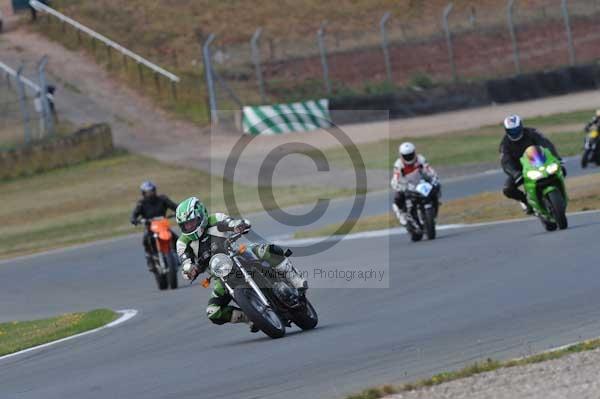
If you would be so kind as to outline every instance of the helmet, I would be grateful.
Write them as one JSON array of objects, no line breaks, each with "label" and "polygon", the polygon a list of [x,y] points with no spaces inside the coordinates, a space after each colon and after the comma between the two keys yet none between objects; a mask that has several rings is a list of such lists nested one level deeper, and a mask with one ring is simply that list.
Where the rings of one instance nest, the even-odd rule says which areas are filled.
[{"label": "helmet", "polygon": [[511,141],[517,141],[521,139],[523,135],[523,125],[521,119],[518,115],[511,115],[506,117],[504,121],[504,126],[506,134]]},{"label": "helmet", "polygon": [[404,163],[409,164],[413,164],[416,160],[416,150],[415,145],[409,142],[403,142],[399,147],[399,153]]},{"label": "helmet", "polygon": [[176,220],[182,232],[182,234],[193,240],[198,240],[203,234],[208,224],[208,217],[207,210],[199,199],[195,197],[190,197],[179,204],[176,210]]},{"label": "helmet", "polygon": [[152,196],[156,195],[156,186],[153,182],[149,181],[144,181],[140,186],[140,191],[141,189],[142,196],[146,197],[147,196]]}]

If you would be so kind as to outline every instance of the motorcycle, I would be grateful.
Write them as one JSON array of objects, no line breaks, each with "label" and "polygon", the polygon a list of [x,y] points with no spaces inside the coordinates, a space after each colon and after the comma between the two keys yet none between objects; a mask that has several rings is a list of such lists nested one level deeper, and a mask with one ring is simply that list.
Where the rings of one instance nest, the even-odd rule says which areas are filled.
[{"label": "motorcycle", "polygon": [[409,183],[406,193],[407,219],[406,228],[410,235],[413,242],[421,241],[424,234],[431,240],[435,239],[436,235],[436,221],[438,210],[435,204],[434,198],[437,194],[436,186],[436,182],[430,182],[422,178],[417,184]]},{"label": "motorcycle", "polygon": [[584,151],[582,155],[581,162],[581,167],[586,168],[589,162],[594,162],[598,165],[600,165],[600,146],[598,146],[598,143],[600,135],[597,128],[593,128],[592,130],[586,129],[587,133],[584,140]]},{"label": "motorcycle", "polygon": [[568,199],[565,187],[563,170],[559,160],[547,148],[532,146],[529,146],[520,160],[522,167],[523,183],[528,202],[532,208],[535,214],[541,221],[547,231],[553,231],[557,229],[566,229],[568,225],[566,214],[566,210]]},{"label": "motorcycle", "polygon": [[[304,294],[289,286],[286,280],[269,265],[260,260],[243,244],[238,245],[234,243],[241,237],[243,233],[234,233],[225,242],[227,253],[219,253],[212,256],[209,262],[210,277],[203,282],[203,286],[208,287],[211,278],[215,277],[220,279],[235,302],[259,330],[274,339],[283,337],[286,331],[286,327],[290,327],[292,322],[303,330],[309,330],[315,328],[318,323],[318,316],[316,311]],[[291,251],[287,250],[286,257],[291,255]]]},{"label": "motorcycle", "polygon": [[[142,224],[151,230],[154,240],[152,244],[152,255],[154,263],[154,274],[159,290],[165,290],[169,288],[174,289],[178,288],[178,282],[177,271],[179,264],[178,257],[175,249],[173,245],[173,233],[170,228],[170,224],[168,218],[162,217],[156,217],[151,219],[141,219]],[[171,219],[173,216],[169,216]]]}]

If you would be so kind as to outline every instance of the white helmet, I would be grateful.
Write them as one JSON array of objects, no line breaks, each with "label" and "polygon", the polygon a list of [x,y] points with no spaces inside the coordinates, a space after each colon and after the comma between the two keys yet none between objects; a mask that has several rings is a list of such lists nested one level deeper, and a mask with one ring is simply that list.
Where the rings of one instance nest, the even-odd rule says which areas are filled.
[{"label": "white helmet", "polygon": [[599,117],[600,117],[600,109],[596,110],[596,116]]},{"label": "white helmet", "polygon": [[506,134],[510,140],[515,141],[520,140],[523,136],[523,125],[521,119],[518,115],[510,115],[504,119],[504,126]]},{"label": "white helmet", "polygon": [[409,164],[413,164],[416,160],[416,150],[415,145],[409,142],[403,142],[399,147],[399,154],[404,163]]}]

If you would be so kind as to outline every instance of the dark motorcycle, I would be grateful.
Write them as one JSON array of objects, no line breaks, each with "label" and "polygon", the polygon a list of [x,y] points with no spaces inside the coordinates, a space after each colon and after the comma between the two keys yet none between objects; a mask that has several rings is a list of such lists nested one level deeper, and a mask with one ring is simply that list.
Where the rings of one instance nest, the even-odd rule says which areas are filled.
[{"label": "dark motorcycle", "polygon": [[589,162],[595,162],[596,165],[600,165],[600,147],[598,142],[600,138],[600,134],[597,128],[595,128],[592,130],[586,129],[587,134],[586,134],[584,142],[584,151],[582,155],[581,162],[581,167],[586,168]]},{"label": "dark motorcycle", "polygon": [[[209,269],[212,277],[219,278],[235,302],[254,324],[259,329],[271,338],[280,338],[285,335],[286,329],[292,322],[302,329],[307,330],[315,328],[318,323],[318,317],[314,308],[303,292],[289,286],[286,280],[274,270],[265,262],[258,259],[244,244],[236,245],[235,241],[241,237],[241,233],[231,234],[226,243],[227,253],[219,253],[212,256],[209,262]],[[292,255],[289,249],[285,256]]]},{"label": "dark motorcycle", "polygon": [[436,235],[436,221],[438,210],[435,204],[435,196],[437,196],[437,183],[422,179],[416,184],[409,184],[406,192],[407,220],[406,228],[410,235],[413,242],[421,241],[424,234],[431,240],[435,239]]}]

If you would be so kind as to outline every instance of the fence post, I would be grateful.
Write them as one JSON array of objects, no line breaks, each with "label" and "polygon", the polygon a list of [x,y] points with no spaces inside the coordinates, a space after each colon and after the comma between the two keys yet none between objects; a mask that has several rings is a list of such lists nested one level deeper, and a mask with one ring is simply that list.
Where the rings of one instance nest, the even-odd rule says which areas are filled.
[{"label": "fence post", "polygon": [[22,113],[24,126],[24,140],[25,144],[29,144],[31,141],[30,118],[26,102],[26,97],[24,84],[22,78],[23,64],[17,70],[16,82],[20,105]]},{"label": "fence post", "polygon": [[203,54],[204,72],[208,90],[210,111],[211,124],[216,125],[218,124],[218,116],[216,100],[216,95],[214,85],[214,80],[213,76],[211,55],[210,46],[215,39],[215,35],[211,33],[203,45]]},{"label": "fence post", "polygon": [[390,60],[388,46],[388,40],[386,28],[386,23],[389,19],[391,15],[391,12],[386,12],[380,20],[381,43],[383,52],[386,72],[386,77],[388,82],[392,83],[392,76]]},{"label": "fence post", "polygon": [[262,28],[258,27],[252,36],[250,43],[251,45],[252,59],[255,69],[256,77],[259,88],[259,90],[261,101],[264,105],[266,102],[265,90],[261,66],[261,62],[260,49],[258,45],[258,42],[262,33]]},{"label": "fence post", "polygon": [[42,111],[44,122],[44,130],[47,136],[51,136],[54,132],[53,125],[53,118],[51,114],[49,101],[48,96],[48,91],[46,78],[45,73],[45,69],[48,62],[48,57],[46,54],[40,61],[38,66],[39,84],[41,92],[40,97],[42,107]]},{"label": "fence post", "polygon": [[331,84],[329,78],[329,70],[327,61],[327,57],[326,50],[324,42],[324,29],[326,25],[326,22],[322,22],[320,27],[317,33],[318,45],[320,53],[321,60],[323,72],[324,82],[326,91],[328,95],[331,95]]},{"label": "fence post", "polygon": [[568,6],[568,0],[562,0],[562,10],[564,21],[567,39],[568,48],[570,65],[573,66],[576,62],[575,50],[572,35]]},{"label": "fence post", "polygon": [[453,8],[453,3],[449,3],[444,9],[443,14],[443,25],[446,37],[448,52],[449,60],[452,72],[452,79],[456,82],[458,78],[455,64],[453,47],[451,34],[448,21],[449,14],[450,14]]},{"label": "fence post", "polygon": [[516,34],[513,17],[514,6],[515,0],[508,0],[507,11],[507,22],[512,44],[514,62],[515,66],[516,74],[521,74],[521,70],[519,49]]}]

